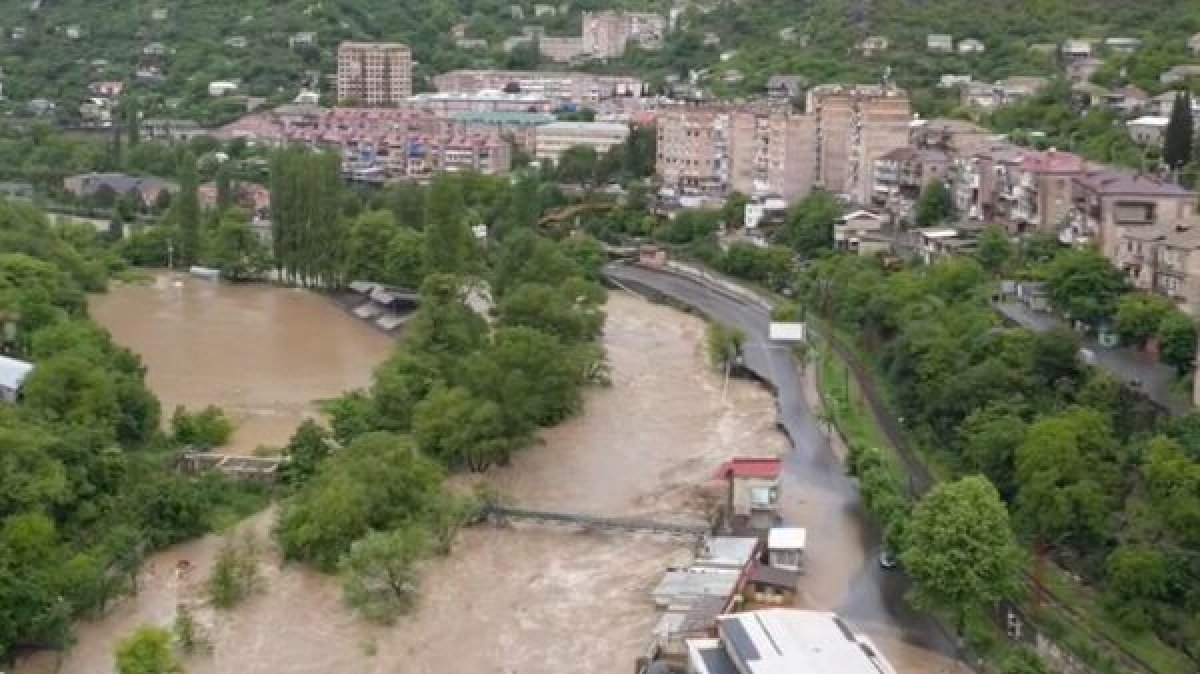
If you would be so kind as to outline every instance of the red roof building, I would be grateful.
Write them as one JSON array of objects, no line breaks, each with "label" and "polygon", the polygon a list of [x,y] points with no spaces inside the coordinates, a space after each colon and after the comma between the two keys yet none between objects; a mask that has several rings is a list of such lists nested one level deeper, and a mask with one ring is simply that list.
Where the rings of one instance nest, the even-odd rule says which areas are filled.
[{"label": "red roof building", "polygon": [[781,473],[782,465],[782,460],[778,458],[735,458],[722,464],[717,473],[716,477],[722,479],[729,479],[730,477],[747,478],[777,479]]}]

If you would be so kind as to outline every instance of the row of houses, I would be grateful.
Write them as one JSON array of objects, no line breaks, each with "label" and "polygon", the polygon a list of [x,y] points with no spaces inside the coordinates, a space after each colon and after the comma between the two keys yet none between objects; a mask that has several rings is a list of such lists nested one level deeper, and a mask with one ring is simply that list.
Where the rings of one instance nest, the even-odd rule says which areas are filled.
[{"label": "row of houses", "polygon": [[[643,50],[652,51],[662,49],[667,31],[667,18],[659,14],[653,13],[607,10],[603,11],[586,11],[582,13],[581,32],[578,36],[548,36],[542,26],[524,26],[520,35],[509,37],[503,43],[504,50],[510,52],[519,47],[537,45],[540,55],[552,61],[562,63],[574,63],[592,60],[604,60],[622,57],[630,46],[635,46]],[[468,39],[464,31],[455,35],[455,40],[461,45]],[[471,48],[485,46],[473,41],[467,43]]]}]

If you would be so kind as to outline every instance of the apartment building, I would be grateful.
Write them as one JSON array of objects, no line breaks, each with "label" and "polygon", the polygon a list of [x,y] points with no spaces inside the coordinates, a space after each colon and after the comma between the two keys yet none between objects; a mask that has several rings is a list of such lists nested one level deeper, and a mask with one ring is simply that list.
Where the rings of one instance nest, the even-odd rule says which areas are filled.
[{"label": "apartment building", "polygon": [[636,77],[600,75],[572,72],[485,70],[455,70],[433,77],[434,84],[439,92],[477,93],[484,90],[509,91],[539,95],[558,103],[594,103],[617,97],[640,97],[645,89],[644,82]]},{"label": "apartment building", "polygon": [[566,150],[576,146],[590,147],[600,156],[613,147],[622,144],[631,132],[627,124],[608,122],[552,122],[538,127],[536,131],[536,158],[542,160],[557,161]]},{"label": "apartment building", "polygon": [[969,156],[992,140],[995,136],[994,132],[976,124],[964,120],[935,118],[927,120],[916,120],[911,127],[910,143],[916,148],[941,150],[954,156]]},{"label": "apartment building", "polygon": [[873,179],[872,170],[875,160],[891,151],[908,145],[912,118],[911,108],[906,92],[891,87],[827,85],[811,89],[808,93],[806,111],[813,117],[815,166],[815,184],[831,192],[843,194],[860,203],[867,203],[870,199]]},{"label": "apartment building", "polygon": [[508,93],[497,90],[483,90],[471,93],[457,92],[424,93],[409,97],[403,101],[406,106],[440,116],[449,116],[457,113],[474,112],[547,113],[554,107],[549,99],[537,93]]},{"label": "apartment building", "polygon": [[473,133],[481,131],[493,131],[510,140],[515,148],[523,150],[531,155],[536,151],[537,128],[554,122],[556,118],[552,114],[517,112],[460,112],[449,116],[446,126],[447,130],[459,133]]},{"label": "apartment building", "polygon": [[928,148],[902,147],[889,151],[874,161],[873,168],[871,203],[875,207],[884,208],[903,219],[909,217],[916,201],[925,187],[935,182],[946,182],[950,178],[952,163],[950,156],[943,150]]},{"label": "apartment building", "polygon": [[1001,143],[984,147],[957,163],[955,176],[956,202],[959,210],[973,220],[1003,223],[1011,233],[1017,234],[1035,230],[1058,231],[1068,219],[1074,203],[1072,179],[1086,172],[1087,165],[1079,155],[1054,150],[1040,151]]},{"label": "apartment building", "polygon": [[1173,227],[1187,228],[1197,223],[1197,194],[1161,178],[1137,174],[1124,170],[1107,168],[1086,171],[1072,178],[1072,206],[1066,226],[1059,237],[1066,243],[1095,242],[1110,260],[1117,260],[1121,239],[1133,233]]},{"label": "apartment building", "polygon": [[1126,231],[1121,235],[1114,264],[1125,272],[1132,285],[1146,291],[1159,293],[1171,299],[1184,311],[1193,316],[1200,316],[1200,230],[1193,227],[1180,226],[1160,226]]},{"label": "apartment building", "polygon": [[818,87],[808,93],[808,113],[799,114],[771,106],[721,105],[682,105],[660,109],[657,119],[657,174],[663,186],[683,193],[722,198],[735,190],[749,195],[774,194],[792,201],[809,193],[816,185],[863,203],[869,200],[873,183],[872,168],[874,160],[892,150],[908,145],[910,112],[907,96],[895,90],[876,87]]},{"label": "apartment building", "polygon": [[412,94],[412,62],[411,53],[408,46],[400,43],[378,43],[344,42],[339,45],[337,55],[337,94],[339,101],[353,101],[366,106],[393,106],[401,103]]}]

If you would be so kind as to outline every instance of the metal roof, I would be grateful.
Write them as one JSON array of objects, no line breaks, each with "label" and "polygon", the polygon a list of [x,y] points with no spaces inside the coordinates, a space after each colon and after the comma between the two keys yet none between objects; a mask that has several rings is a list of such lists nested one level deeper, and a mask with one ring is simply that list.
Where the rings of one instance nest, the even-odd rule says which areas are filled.
[{"label": "metal roof", "polygon": [[0,356],[0,388],[11,390],[19,390],[25,379],[33,369],[33,365],[27,362],[5,356]]},{"label": "metal roof", "polygon": [[769,530],[768,535],[768,549],[773,550],[803,550],[806,545],[806,529],[799,527],[774,527]]},{"label": "metal roof", "polygon": [[725,616],[719,619],[719,632],[727,653],[739,666],[737,670],[751,674],[895,674],[895,670],[867,637],[856,633],[834,613],[792,609],[767,609]]}]

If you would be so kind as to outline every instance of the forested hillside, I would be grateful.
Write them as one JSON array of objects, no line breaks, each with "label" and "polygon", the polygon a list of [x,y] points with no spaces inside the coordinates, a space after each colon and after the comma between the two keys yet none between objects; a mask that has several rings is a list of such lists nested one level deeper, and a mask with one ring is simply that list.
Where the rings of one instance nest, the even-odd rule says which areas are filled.
[{"label": "forested hillside", "polygon": [[[543,25],[549,34],[578,34],[583,10],[625,7],[667,13],[671,4],[662,0],[576,0],[566,13],[534,18],[533,3],[502,0],[446,0],[394,2],[379,0],[251,0],[240,3],[47,0],[34,12],[26,0],[0,1],[5,95],[15,103],[41,97],[60,102],[59,115],[69,115],[91,80],[132,79],[145,45],[158,42],[166,46],[162,83],[138,87],[147,98],[147,114],[171,113],[211,121],[237,113],[239,102],[207,97],[207,82],[222,79],[241,80],[243,93],[278,100],[290,99],[313,71],[328,75],[334,70],[333,49],[343,39],[401,40],[413,46],[420,76],[459,67],[535,66],[523,51],[507,55],[499,44],[526,24]],[[1109,81],[1123,70],[1134,84],[1155,90],[1162,70],[1190,60],[1185,40],[1200,29],[1200,4],[1183,0],[1149,0],[1133,3],[1110,0],[1037,0],[1026,2],[947,0],[928,1],[760,0],[753,2],[677,3],[684,11],[662,52],[631,52],[619,63],[595,64],[593,68],[638,72],[653,80],[692,69],[711,69],[718,93],[756,92],[772,73],[796,73],[815,81],[877,80],[889,65],[900,83],[916,88],[930,87],[942,73],[970,73],[978,80],[1052,72],[1055,58],[1028,50],[1032,43],[1060,43],[1068,37],[1138,37],[1145,43],[1134,55],[1109,58],[1100,76]],[[978,55],[929,54],[924,46],[929,32],[982,39],[987,51]],[[489,40],[487,49],[459,49],[449,33],[461,21],[468,35]],[[868,58],[854,48],[867,35],[888,36],[892,47]],[[316,48],[289,46],[289,36],[302,32],[316,33]],[[727,84],[718,75],[728,69],[740,70],[745,80]],[[230,37],[246,38],[244,48],[225,44]],[[703,43],[709,32],[721,39],[717,45]],[[514,17],[513,4],[522,8],[523,19]],[[737,50],[725,63],[719,54]]]}]

